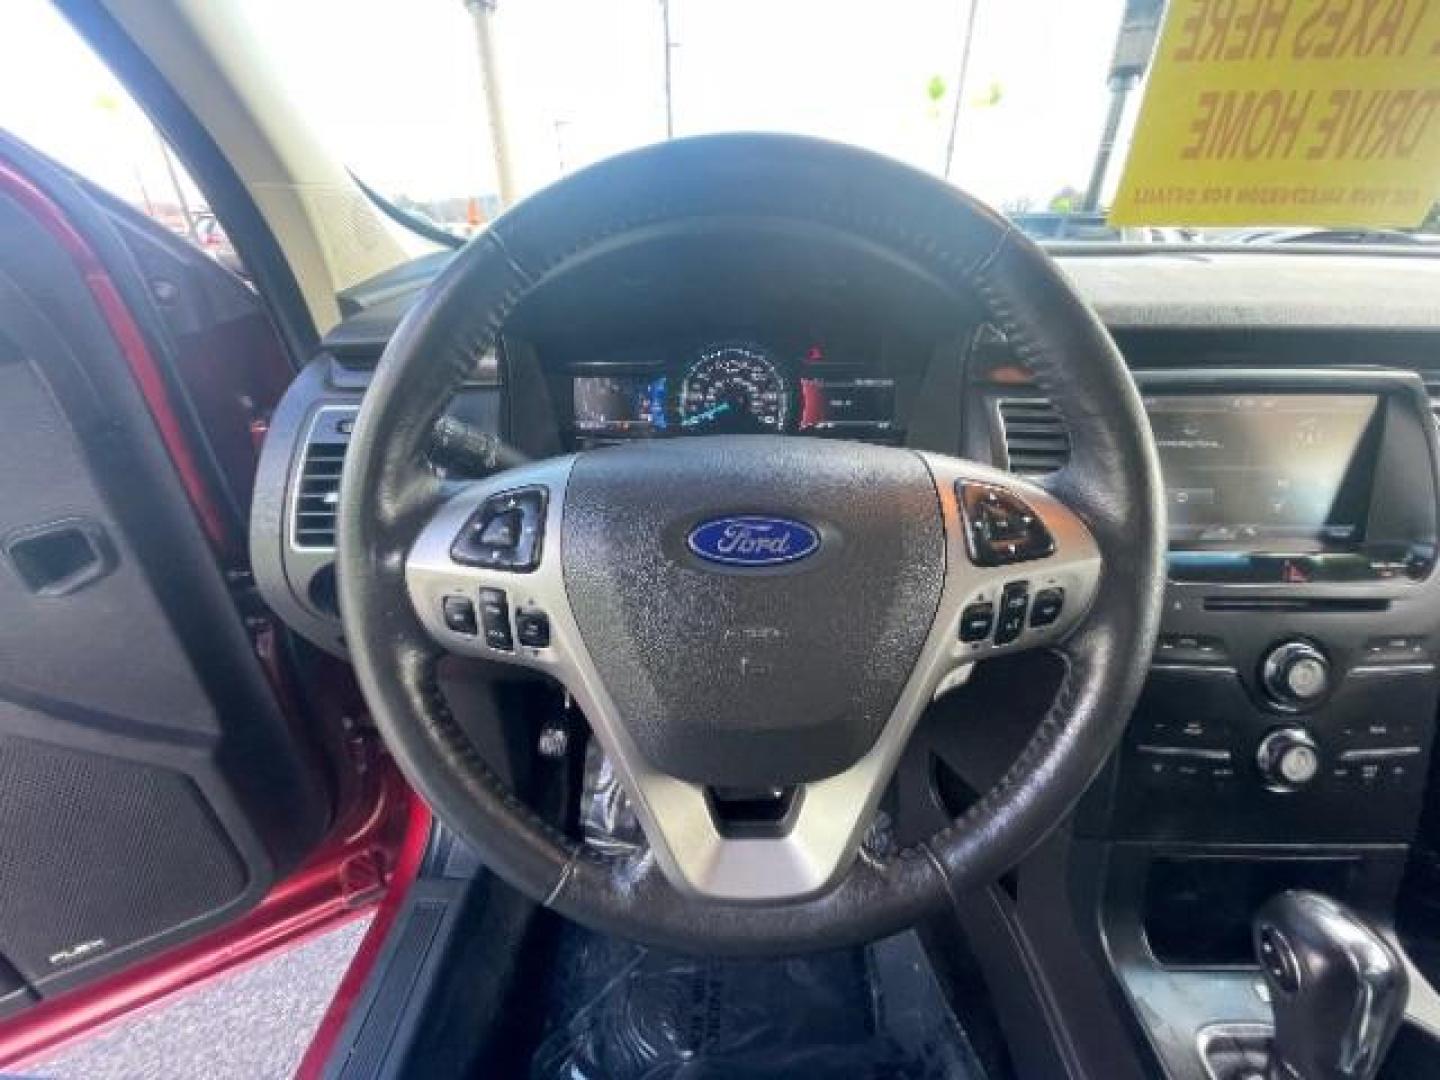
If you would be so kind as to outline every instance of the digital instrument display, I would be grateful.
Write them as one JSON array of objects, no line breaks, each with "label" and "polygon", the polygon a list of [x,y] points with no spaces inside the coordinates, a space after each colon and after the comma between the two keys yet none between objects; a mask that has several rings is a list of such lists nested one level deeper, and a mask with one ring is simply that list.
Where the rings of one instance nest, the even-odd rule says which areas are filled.
[{"label": "digital instrument display", "polygon": [[1145,400],[1161,462],[1166,493],[1172,550],[1306,553],[1356,550],[1364,539],[1373,472],[1380,439],[1382,410],[1375,394],[1298,394],[1150,395]]},{"label": "digital instrument display", "polygon": [[576,376],[573,381],[574,426],[577,432],[615,434],[650,434],[667,428],[667,380],[664,376],[634,375],[607,375],[603,376]]},{"label": "digital instrument display", "polygon": [[881,442],[899,442],[904,436],[896,417],[896,383],[876,360],[848,354],[838,361],[828,357],[819,345],[774,347],[743,338],[727,342],[635,347],[625,352],[576,363],[567,373],[569,385],[559,392],[571,398],[570,429],[576,448],[585,449],[628,440],[716,434],[787,434]]},{"label": "digital instrument display", "polygon": [[894,381],[890,379],[869,378],[855,379],[801,378],[801,402],[800,431],[889,427],[894,415]]}]

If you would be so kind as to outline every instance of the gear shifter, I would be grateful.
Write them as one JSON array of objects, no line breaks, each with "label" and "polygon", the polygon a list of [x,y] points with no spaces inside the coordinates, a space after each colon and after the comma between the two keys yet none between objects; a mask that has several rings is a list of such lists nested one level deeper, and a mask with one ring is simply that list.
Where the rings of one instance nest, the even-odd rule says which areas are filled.
[{"label": "gear shifter", "polygon": [[1402,1020],[1410,988],[1405,966],[1393,947],[1378,933],[1339,902],[1313,892],[1287,891],[1269,900],[1256,916],[1253,928],[1254,945],[1270,995],[1275,1021],[1268,1080],[1372,1080]]}]

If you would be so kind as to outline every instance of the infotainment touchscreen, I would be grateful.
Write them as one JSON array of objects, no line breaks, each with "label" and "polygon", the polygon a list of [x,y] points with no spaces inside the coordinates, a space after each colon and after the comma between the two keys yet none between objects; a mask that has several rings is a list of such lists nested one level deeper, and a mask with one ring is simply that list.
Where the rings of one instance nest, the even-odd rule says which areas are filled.
[{"label": "infotainment touchscreen", "polygon": [[1172,550],[1306,553],[1354,551],[1364,542],[1373,473],[1380,440],[1383,411],[1376,394],[1295,394],[1151,395],[1145,399],[1160,457],[1167,497]]}]

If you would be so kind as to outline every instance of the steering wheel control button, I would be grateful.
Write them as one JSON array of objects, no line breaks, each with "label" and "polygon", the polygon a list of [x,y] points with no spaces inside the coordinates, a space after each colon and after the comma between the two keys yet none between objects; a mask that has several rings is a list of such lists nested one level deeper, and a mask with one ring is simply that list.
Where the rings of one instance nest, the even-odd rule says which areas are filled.
[{"label": "steering wheel control button", "polygon": [[1037,513],[1015,493],[993,484],[961,480],[955,486],[965,523],[967,548],[972,562],[983,567],[1002,566],[1047,557],[1055,552],[1054,540]]},{"label": "steering wheel control button", "polygon": [[1275,730],[1266,735],[1257,748],[1257,764],[1270,790],[1285,792],[1297,790],[1307,785],[1316,778],[1320,770],[1320,752],[1317,744],[1307,731],[1299,727],[1288,727]]},{"label": "steering wheel control button", "polygon": [[1297,640],[1279,644],[1266,656],[1261,666],[1261,682],[1272,704],[1283,711],[1297,711],[1312,707],[1324,699],[1331,688],[1331,674],[1329,661],[1317,647],[1308,642]]},{"label": "steering wheel control button", "polygon": [[479,538],[479,544],[483,546],[512,549],[518,544],[523,521],[522,512],[518,509],[504,512],[498,515],[485,524]]},{"label": "steering wheel control button", "polygon": [[443,620],[447,628],[455,632],[469,636],[475,636],[478,631],[475,606],[467,597],[448,596],[443,598],[442,605]]},{"label": "steering wheel control button", "polygon": [[515,617],[516,637],[521,645],[530,648],[549,648],[551,638],[549,617],[543,612],[532,610],[518,610]]},{"label": "steering wheel control button", "polygon": [[998,646],[1007,645],[1018,639],[1025,626],[1029,603],[1028,582],[1022,581],[1007,584],[1002,591],[999,616],[993,642]]},{"label": "steering wheel control button", "polygon": [[1056,622],[1062,612],[1064,603],[1064,589],[1057,586],[1040,590],[1035,595],[1030,610],[1030,626],[1037,628],[1048,626]]},{"label": "steering wheel control button", "polygon": [[451,557],[461,564],[518,573],[532,572],[538,566],[543,538],[547,491],[539,486],[505,492],[489,497],[466,522],[450,551]]},{"label": "steering wheel control button", "polygon": [[515,648],[511,628],[508,600],[505,591],[486,587],[479,592],[481,626],[486,644],[493,649],[510,652]]},{"label": "steering wheel control button", "polygon": [[959,633],[960,640],[967,643],[979,643],[988,639],[994,626],[995,620],[994,604],[987,602],[976,602],[965,607],[961,615]]}]

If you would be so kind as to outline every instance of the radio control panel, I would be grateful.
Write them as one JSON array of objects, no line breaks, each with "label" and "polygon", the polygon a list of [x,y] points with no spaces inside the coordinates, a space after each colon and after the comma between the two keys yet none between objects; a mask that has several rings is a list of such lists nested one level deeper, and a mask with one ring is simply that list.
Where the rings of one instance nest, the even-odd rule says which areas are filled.
[{"label": "radio control panel", "polygon": [[[1166,629],[1159,638],[1149,680],[1134,713],[1119,761],[1113,827],[1123,838],[1228,843],[1329,843],[1402,841],[1413,835],[1425,786],[1440,688],[1435,659],[1440,639],[1425,612],[1431,605],[1389,605],[1382,611],[1303,610],[1303,603],[1265,611],[1205,611],[1204,599],[1186,600],[1173,585],[1168,620],[1173,625],[1180,616],[1197,629]],[[1376,634],[1377,626],[1389,624],[1393,632]]]}]

